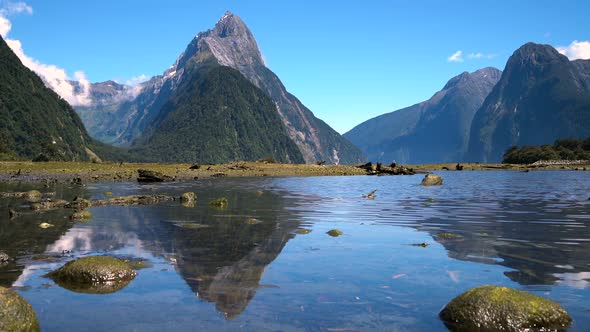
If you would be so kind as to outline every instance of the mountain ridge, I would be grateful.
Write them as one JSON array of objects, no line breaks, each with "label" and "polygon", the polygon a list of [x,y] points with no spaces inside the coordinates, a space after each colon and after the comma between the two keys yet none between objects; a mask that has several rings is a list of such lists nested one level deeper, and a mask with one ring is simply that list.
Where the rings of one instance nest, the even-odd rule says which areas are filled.
[{"label": "mountain ridge", "polygon": [[443,89],[435,93],[430,99],[414,105],[370,119],[360,124],[343,135],[362,149],[368,156],[370,160],[387,163],[394,161],[402,163],[431,163],[460,161],[467,148],[472,117],[498,80],[501,72],[497,68],[487,67],[471,73],[464,72],[452,78],[444,85]]}]

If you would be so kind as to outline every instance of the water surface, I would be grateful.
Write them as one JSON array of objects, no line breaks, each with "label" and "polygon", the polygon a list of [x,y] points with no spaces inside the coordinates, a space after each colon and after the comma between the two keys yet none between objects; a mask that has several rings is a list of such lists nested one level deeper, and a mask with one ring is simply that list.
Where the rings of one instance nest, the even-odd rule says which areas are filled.
[{"label": "water surface", "polygon": [[[141,193],[178,195],[189,190],[198,194],[196,207],[183,207],[178,201],[149,206],[91,208],[94,218],[87,223],[71,223],[68,218],[72,211],[29,212],[26,200],[0,199],[0,248],[18,261],[0,267],[0,285],[14,288],[33,305],[44,331],[82,330],[87,331],[175,331],[180,330],[261,331],[446,331],[436,315],[449,300],[467,289],[484,284],[503,285],[526,290],[561,303],[575,318],[571,331],[583,331],[590,323],[590,177],[587,172],[543,171],[526,173],[498,171],[488,172],[440,172],[444,179],[443,187],[420,187],[421,176],[215,179],[156,185],[139,185],[135,183],[98,184],[44,188],[30,184],[1,185],[0,191],[38,189],[56,192],[56,198],[72,199],[77,196],[94,199],[104,198],[104,192],[111,191],[115,196]],[[42,276],[73,258],[103,254],[149,260],[153,265],[138,271],[138,276],[126,287],[116,293],[104,295],[74,293]],[[209,200],[227,196],[230,208],[221,211],[208,206]],[[26,213],[11,221],[7,218],[9,206]],[[331,237],[325,233],[336,227],[345,233],[339,237]],[[377,196],[373,201],[361,197],[376,188]],[[56,225],[45,230],[37,227],[42,221]],[[441,232],[457,234],[454,238],[440,237]],[[410,245],[424,242],[430,245],[424,248]],[[312,230],[310,234],[297,234],[300,229]]]}]

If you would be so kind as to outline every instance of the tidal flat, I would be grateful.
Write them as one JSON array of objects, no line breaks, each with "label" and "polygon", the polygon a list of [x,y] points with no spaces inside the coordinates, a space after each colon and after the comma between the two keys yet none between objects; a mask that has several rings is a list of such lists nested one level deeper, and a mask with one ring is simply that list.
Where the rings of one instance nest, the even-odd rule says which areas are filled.
[{"label": "tidal flat", "polygon": [[[0,183],[0,192],[27,192],[36,189],[41,195],[0,198],[0,249],[12,259],[0,266],[0,286],[14,289],[33,306],[43,331],[83,330],[88,331],[171,331],[200,329],[222,331],[246,331],[443,331],[447,329],[438,314],[447,303],[466,290],[483,285],[505,286],[539,295],[560,304],[574,319],[569,331],[583,331],[590,323],[590,194],[590,177],[587,172],[544,170],[525,172],[510,170],[480,171],[433,171],[444,179],[442,186],[422,187],[423,174],[404,176],[308,176],[317,169],[356,172],[356,167],[307,165],[307,176],[177,176],[189,172],[241,174],[240,169],[230,169],[236,165],[201,165],[199,170],[189,170],[190,165],[153,165],[154,170],[177,177],[176,181],[157,183],[137,183],[137,169],[152,165],[74,164],[64,171],[67,164],[49,163],[56,166],[42,174],[65,174],[62,181],[11,181]],[[46,276],[72,260],[90,256],[111,256],[127,261],[142,262],[133,281],[99,294],[62,286]],[[89,203],[87,220],[71,220],[72,208],[34,210],[30,207],[38,200]],[[112,167],[111,175],[121,167],[131,174],[127,178],[69,181],[95,166],[94,176],[105,166]],[[174,197],[144,205],[104,205],[91,202],[109,202],[129,197]],[[21,174],[41,174],[34,163],[20,164]],[[195,193],[193,204],[184,204],[180,197],[187,192]],[[211,203],[223,198],[227,201],[221,207]],[[261,164],[259,170],[277,165]],[[11,219],[9,209],[17,213]]]}]

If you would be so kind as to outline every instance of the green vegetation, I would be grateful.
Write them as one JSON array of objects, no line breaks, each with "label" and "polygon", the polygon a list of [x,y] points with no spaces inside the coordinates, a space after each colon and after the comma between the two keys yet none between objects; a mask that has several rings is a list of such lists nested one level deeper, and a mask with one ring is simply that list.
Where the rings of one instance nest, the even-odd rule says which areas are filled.
[{"label": "green vegetation", "polygon": [[38,159],[53,160],[90,160],[86,149],[92,141],[78,116],[68,103],[47,87],[37,75],[25,67],[7,45],[4,40],[0,38],[0,160]]},{"label": "green vegetation", "polygon": [[198,63],[194,58],[185,68],[184,79],[176,92],[164,106],[158,116],[130,150],[133,160],[157,162],[187,162],[218,163],[241,160],[257,160],[270,157],[280,162],[303,163],[303,158],[297,146],[288,136],[272,100],[235,70],[228,67]]},{"label": "green vegetation", "polygon": [[540,160],[590,160],[590,136],[588,138],[582,141],[573,139],[564,139],[556,140],[553,145],[531,146],[525,146],[520,148],[513,146],[506,151],[503,157],[503,163],[520,164],[530,164]]}]

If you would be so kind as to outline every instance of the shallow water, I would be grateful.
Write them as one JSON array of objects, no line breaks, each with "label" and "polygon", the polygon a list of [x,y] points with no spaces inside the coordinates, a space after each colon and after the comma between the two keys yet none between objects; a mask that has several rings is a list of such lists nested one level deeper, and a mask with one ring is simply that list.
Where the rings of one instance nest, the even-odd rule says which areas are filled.
[{"label": "shallow water", "polygon": [[[182,207],[178,201],[149,206],[92,208],[93,219],[83,224],[68,221],[70,211],[28,212],[26,200],[0,199],[0,248],[18,260],[0,268],[0,286],[13,287],[33,305],[44,331],[175,331],[182,330],[261,331],[428,331],[447,330],[436,315],[449,300],[467,289],[484,284],[503,285],[526,290],[559,302],[575,318],[571,331],[582,331],[590,325],[590,176],[587,172],[543,171],[525,173],[496,171],[480,172],[440,172],[444,179],[443,187],[420,187],[421,176],[218,179],[144,186],[133,183],[93,184],[84,187],[64,185],[47,189],[29,184],[0,186],[0,191],[38,189],[56,192],[56,198],[72,199],[76,195],[94,199],[104,198],[104,192],[111,191],[115,196],[141,193],[178,195],[189,190],[198,194],[196,207]],[[72,259],[83,256],[104,254],[149,259],[154,265],[138,271],[138,277],[117,293],[102,295],[77,293],[62,288],[43,275]],[[209,200],[227,196],[230,208],[221,211],[208,206]],[[8,206],[26,212],[14,220],[7,219]],[[331,237],[325,233],[336,227],[345,233],[339,237]],[[371,200],[360,197],[376,188],[378,197]],[[459,235],[447,240],[436,235],[444,232]],[[37,226],[44,221],[56,226],[42,230]],[[296,234],[299,228],[311,229],[310,234]],[[422,242],[431,244],[425,248],[410,245]],[[246,223],[248,218],[255,218],[260,222]]]}]

